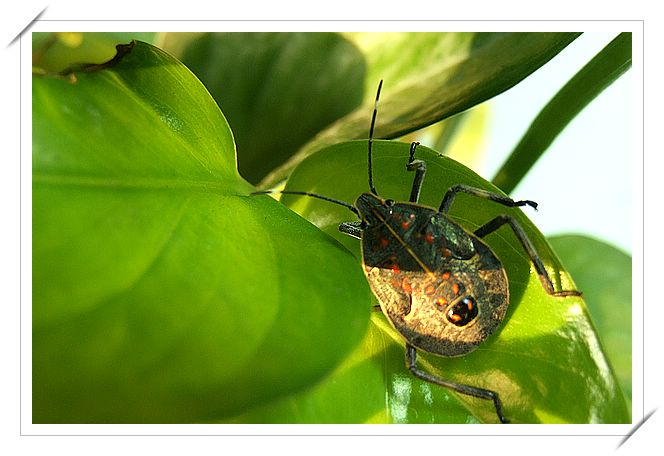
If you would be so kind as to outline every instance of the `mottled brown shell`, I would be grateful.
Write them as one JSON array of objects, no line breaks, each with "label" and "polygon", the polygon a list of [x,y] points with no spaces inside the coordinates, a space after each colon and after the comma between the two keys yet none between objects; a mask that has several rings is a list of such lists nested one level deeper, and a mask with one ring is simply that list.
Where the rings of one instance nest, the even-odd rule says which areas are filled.
[{"label": "mottled brown shell", "polygon": [[413,346],[441,356],[459,356],[471,352],[489,336],[502,322],[509,302],[507,277],[500,261],[485,243],[436,210],[412,203],[388,203],[370,194],[363,194],[356,203],[366,224],[362,236],[362,250],[364,269],[370,285],[380,304],[382,310],[396,330]]}]

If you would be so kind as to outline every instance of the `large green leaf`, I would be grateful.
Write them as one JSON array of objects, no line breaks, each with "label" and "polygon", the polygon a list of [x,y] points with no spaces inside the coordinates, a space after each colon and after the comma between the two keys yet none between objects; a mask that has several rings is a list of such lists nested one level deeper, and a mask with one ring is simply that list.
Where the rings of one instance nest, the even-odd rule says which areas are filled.
[{"label": "large green leaf", "polygon": [[[419,362],[425,369],[454,381],[496,390],[504,400],[506,417],[516,423],[560,422],[573,423],[603,422],[608,423],[625,423],[630,419],[623,396],[598,340],[584,303],[580,297],[554,298],[545,292],[523,249],[512,232],[505,227],[485,238],[506,267],[510,283],[511,304],[502,328],[474,352],[464,357],[447,359],[423,354]],[[318,152],[301,163],[289,179],[286,189],[309,191],[352,203],[360,193],[367,191],[366,140],[335,145]],[[474,229],[501,213],[511,214],[521,223],[544,261],[557,289],[573,289],[574,285],[541,234],[520,210],[508,208],[467,195],[458,195],[450,215],[468,229]],[[460,182],[498,192],[496,188],[463,166],[421,146],[417,155],[428,163],[428,172],[422,191],[422,202],[437,208],[447,188]],[[380,195],[398,200],[408,200],[413,175],[405,170],[409,145],[378,140],[375,144],[375,185]],[[358,242],[338,232],[338,223],[354,219],[353,214],[345,208],[312,198],[284,195],[281,200],[359,255]],[[459,417],[458,406],[454,404],[449,416],[439,421],[469,421],[496,422],[497,418],[492,403],[460,395],[460,400],[470,412]],[[371,402],[378,404],[383,396],[386,421],[402,421],[390,411],[390,403],[396,399],[389,377],[383,377],[382,389],[373,390]],[[382,316],[375,316],[374,323],[389,336],[382,339],[384,353],[393,353],[395,344],[404,345]],[[365,358],[379,360],[386,372],[400,371],[407,375],[402,357],[372,355]],[[431,416],[411,410],[406,415],[411,422],[428,422]],[[425,388],[420,381],[410,378],[408,391],[415,392]],[[358,375],[357,384],[366,377]],[[379,379],[371,383],[380,385]]]},{"label": "large green leaf", "polygon": [[[376,45],[370,52],[387,53],[387,58],[376,57],[373,65],[380,69],[389,67],[390,56],[404,54],[403,59],[409,64],[394,73],[394,79],[388,79],[379,72],[381,79],[385,79],[385,90],[381,98],[381,115],[384,120],[376,126],[375,138],[396,138],[462,112],[512,87],[546,63],[577,37],[579,33],[481,33],[449,39],[443,34],[407,35],[386,47]],[[373,108],[373,101],[378,78],[366,83],[363,105],[327,128],[301,148],[295,156],[267,176],[263,181],[262,186],[269,186],[285,178],[302,159],[324,146],[352,139],[367,138],[367,121]],[[434,49],[432,56],[441,58],[433,61],[428,53],[430,49]],[[370,65],[367,74],[374,74],[374,68]],[[454,52],[445,52],[445,46],[450,46]],[[437,44],[442,38],[444,45]],[[385,74],[392,73],[386,69]]]},{"label": "large green leaf", "polygon": [[573,275],[577,284],[583,291],[593,323],[597,327],[601,340],[625,394],[631,401],[632,381],[632,259],[630,255],[605,242],[579,235],[559,235],[547,239],[559,254],[565,265]]},{"label": "large green leaf", "polygon": [[227,123],[211,96],[185,66],[159,50],[142,42],[120,47],[118,57],[107,65],[80,67],[75,76],[33,77],[33,331],[32,398],[34,422],[184,422],[217,420],[306,388],[331,372],[364,335],[369,315],[370,293],[357,262],[339,244],[269,198],[248,196],[253,188],[237,175],[233,137]]}]

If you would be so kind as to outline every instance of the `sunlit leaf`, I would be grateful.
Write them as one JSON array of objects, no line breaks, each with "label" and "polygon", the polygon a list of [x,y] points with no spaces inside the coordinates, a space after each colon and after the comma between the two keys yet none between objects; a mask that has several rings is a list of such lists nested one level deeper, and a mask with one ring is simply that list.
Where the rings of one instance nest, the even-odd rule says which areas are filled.
[{"label": "sunlit leaf", "polygon": [[190,422],[214,420],[304,389],[328,374],[360,342],[368,323],[370,294],[355,259],[326,235],[268,198],[249,196],[253,188],[238,176],[231,130],[213,99],[186,67],[158,49],[140,42],[121,47],[117,59],[106,65],[88,67],[66,77],[34,77],[33,82],[33,190],[32,389],[33,421],[39,423]]}]

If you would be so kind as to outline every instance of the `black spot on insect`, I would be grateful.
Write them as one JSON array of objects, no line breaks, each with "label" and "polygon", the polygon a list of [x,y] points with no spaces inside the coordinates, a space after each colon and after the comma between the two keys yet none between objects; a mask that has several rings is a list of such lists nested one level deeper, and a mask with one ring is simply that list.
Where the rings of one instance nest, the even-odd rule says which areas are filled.
[{"label": "black spot on insect", "polygon": [[478,308],[473,297],[469,296],[466,296],[456,303],[449,307],[446,314],[447,319],[453,324],[459,327],[463,327],[466,326],[478,316]]}]

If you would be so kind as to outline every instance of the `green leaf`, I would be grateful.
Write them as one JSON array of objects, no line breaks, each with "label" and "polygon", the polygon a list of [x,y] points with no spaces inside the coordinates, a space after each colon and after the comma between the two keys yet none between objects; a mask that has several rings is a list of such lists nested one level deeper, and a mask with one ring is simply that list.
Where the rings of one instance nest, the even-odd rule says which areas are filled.
[{"label": "green leaf", "polygon": [[375,313],[364,341],[346,361],[322,382],[313,388],[256,408],[225,421],[237,423],[397,423],[438,423],[479,422],[468,411],[465,406],[441,388],[415,380],[404,367],[404,352],[402,347],[394,342],[392,334],[387,331],[388,323]]},{"label": "green leaf", "polygon": [[[391,80],[385,79],[384,91],[381,97],[381,115],[385,120],[377,123],[375,137],[390,139],[399,137],[464,111],[512,87],[546,63],[577,37],[579,33],[484,33],[460,40],[468,45],[468,49],[458,43],[453,43],[454,53],[443,54],[438,62],[431,61],[427,55],[428,48],[413,48],[407,37],[398,44],[416,70],[398,73],[404,79]],[[271,186],[285,178],[302,159],[325,146],[347,140],[367,137],[367,121],[370,117],[378,80],[367,81],[363,105],[327,128],[300,149],[291,159],[268,175],[261,183],[262,187]],[[430,38],[425,37],[421,40],[424,44],[435,39],[445,39],[446,34],[433,34]],[[372,74],[374,70],[370,66],[367,73]],[[388,58],[379,65],[387,65]]]},{"label": "green leaf", "polygon": [[492,33],[458,32],[352,32],[343,34],[345,38],[352,42],[365,55],[367,70],[364,86],[364,102],[373,103],[377,82],[382,79],[394,85],[413,78],[421,78],[424,73],[435,74],[456,61],[467,58],[476,49],[484,45],[486,41],[495,39],[498,34]]},{"label": "green leaf", "polygon": [[[507,418],[516,423],[562,422],[567,423],[629,423],[629,416],[622,393],[601,347],[581,297],[557,298],[547,294],[517,238],[506,226],[485,238],[506,268],[510,283],[511,305],[501,328],[473,353],[459,358],[443,358],[422,354],[418,362],[424,369],[450,380],[498,391],[503,401]],[[366,140],[336,144],[320,151],[302,162],[290,177],[285,189],[313,192],[352,203],[360,193],[367,191]],[[574,289],[574,284],[541,234],[521,210],[506,208],[492,202],[461,194],[456,199],[449,215],[471,231],[500,214],[511,214],[521,223],[540,255],[557,289]],[[457,182],[494,191],[500,191],[467,168],[424,147],[419,147],[416,155],[428,162],[427,174],[422,191],[421,203],[438,208],[446,190]],[[405,170],[409,144],[384,141],[375,141],[374,174],[376,188],[383,197],[407,201],[413,175]],[[359,257],[359,242],[338,232],[339,222],[355,219],[346,208],[313,198],[283,195],[282,201],[343,243]],[[445,422],[498,421],[491,402],[460,395],[458,399],[469,411],[463,418],[458,415],[458,406],[454,405]],[[392,353],[395,343],[401,348],[404,343],[382,316],[373,319],[386,334],[383,351]],[[387,379],[372,394],[373,399],[382,394],[385,399],[386,421],[402,421],[390,411],[390,403],[397,399]],[[374,355],[388,372],[401,371],[407,374],[402,357]],[[407,407],[407,415],[412,422],[428,421],[428,415],[418,418],[418,410]],[[413,378],[411,392],[425,387]]]},{"label": "green leaf", "polygon": [[579,235],[560,235],[547,238],[573,276],[582,291],[594,324],[598,331],[600,338],[625,394],[631,401],[632,380],[632,259],[630,255],[602,241]]},{"label": "green leaf", "polygon": [[356,260],[340,245],[268,197],[248,195],[254,189],[238,176],[233,138],[225,118],[204,87],[184,65],[154,47],[139,42],[120,47],[117,57],[106,64],[80,67],[73,76],[33,77],[33,215],[32,402],[34,423],[193,422],[218,420],[307,388],[329,374],[362,339],[369,317],[370,293]]},{"label": "green leaf", "polygon": [[283,163],[320,130],[357,107],[362,99],[365,68],[363,56],[352,44],[336,33],[301,33],[207,33],[191,41],[182,54],[182,61],[203,81],[226,114],[237,141],[240,173],[249,181],[258,182],[275,167]]},{"label": "green leaf", "polygon": [[632,45],[631,33],[621,33],[576,74],[547,104],[533,121],[524,135],[501,168],[497,172],[492,182],[506,192],[511,192],[554,140],[575,117],[580,112],[608,86],[631,67]]}]

